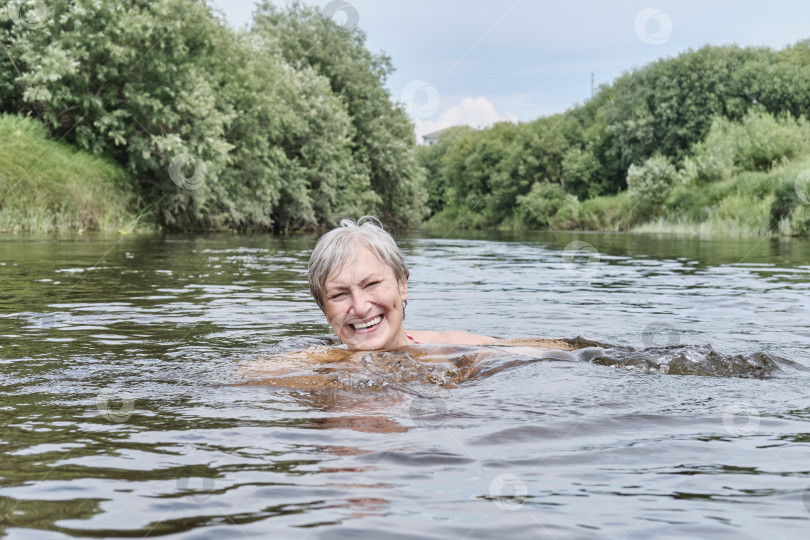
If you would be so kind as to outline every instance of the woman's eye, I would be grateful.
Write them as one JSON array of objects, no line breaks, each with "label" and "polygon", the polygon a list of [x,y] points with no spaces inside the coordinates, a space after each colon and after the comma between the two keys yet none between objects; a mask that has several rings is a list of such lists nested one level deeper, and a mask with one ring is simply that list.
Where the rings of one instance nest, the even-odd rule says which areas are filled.
[{"label": "woman's eye", "polygon": [[344,292],[340,292],[342,293],[337,293],[329,297],[330,300],[341,300],[346,297],[346,293]]},{"label": "woman's eye", "polygon": [[366,284],[365,288],[370,288],[379,284],[382,281],[375,281],[371,282],[368,282],[370,283]]}]

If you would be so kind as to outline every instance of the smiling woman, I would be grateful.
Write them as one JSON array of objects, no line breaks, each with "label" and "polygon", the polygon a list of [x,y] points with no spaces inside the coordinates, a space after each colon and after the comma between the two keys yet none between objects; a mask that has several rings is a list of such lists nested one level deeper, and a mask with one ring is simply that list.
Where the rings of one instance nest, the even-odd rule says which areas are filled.
[{"label": "smiling woman", "polygon": [[428,344],[435,343],[470,345],[483,345],[498,344],[497,338],[457,331],[440,332],[419,330],[406,331],[403,324],[408,295],[407,281],[409,273],[401,252],[390,234],[384,230],[377,218],[366,216],[356,221],[345,219],[335,228],[320,238],[311,256],[309,264],[309,277],[310,291],[339,339],[351,350],[375,350],[402,347],[414,343]]}]

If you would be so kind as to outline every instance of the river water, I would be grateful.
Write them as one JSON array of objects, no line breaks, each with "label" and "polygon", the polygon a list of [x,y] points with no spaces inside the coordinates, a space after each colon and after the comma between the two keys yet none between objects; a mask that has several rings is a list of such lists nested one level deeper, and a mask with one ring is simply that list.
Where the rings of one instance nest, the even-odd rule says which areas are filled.
[{"label": "river water", "polygon": [[[432,376],[403,376],[425,367],[414,350],[364,358],[348,384],[299,385],[265,381],[255,374],[294,350],[334,350],[325,319],[307,293],[306,265],[315,237],[223,236],[0,238],[0,537],[14,539],[148,537],[211,539],[244,538],[806,538],[810,537],[810,244],[807,240],[726,239],[618,234],[537,233],[517,235],[454,232],[398,237],[411,271],[407,329],[458,329],[506,338],[588,338],[577,351],[538,359],[507,348],[461,352],[495,354],[494,368],[452,380],[458,354],[424,369]],[[384,360],[389,371],[371,372]]]}]

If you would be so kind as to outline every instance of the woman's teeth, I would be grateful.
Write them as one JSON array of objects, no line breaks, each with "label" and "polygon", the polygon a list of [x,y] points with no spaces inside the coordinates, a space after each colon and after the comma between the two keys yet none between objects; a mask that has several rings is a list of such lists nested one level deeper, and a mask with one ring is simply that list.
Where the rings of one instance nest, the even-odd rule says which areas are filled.
[{"label": "woman's teeth", "polygon": [[367,322],[363,323],[357,323],[350,325],[356,330],[365,329],[376,325],[380,323],[382,319],[382,315],[378,315],[378,316],[371,320]]}]

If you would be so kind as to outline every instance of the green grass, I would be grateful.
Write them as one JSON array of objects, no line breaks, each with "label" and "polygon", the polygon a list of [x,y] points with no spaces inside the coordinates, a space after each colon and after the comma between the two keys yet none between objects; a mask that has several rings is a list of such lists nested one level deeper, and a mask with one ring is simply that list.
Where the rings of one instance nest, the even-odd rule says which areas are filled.
[{"label": "green grass", "polygon": [[19,116],[0,115],[0,232],[23,233],[129,232],[150,227],[141,225],[132,210],[131,182],[126,173],[118,166],[94,155],[54,141],[50,140],[43,126],[36,120]]}]

